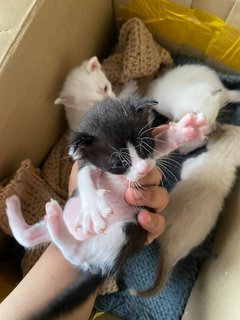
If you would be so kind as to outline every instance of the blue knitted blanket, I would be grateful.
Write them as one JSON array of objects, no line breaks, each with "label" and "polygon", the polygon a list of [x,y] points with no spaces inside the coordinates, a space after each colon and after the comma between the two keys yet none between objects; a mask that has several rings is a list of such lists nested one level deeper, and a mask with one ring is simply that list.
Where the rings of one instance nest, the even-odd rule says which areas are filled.
[{"label": "blue knitted blanket", "polygon": [[[133,320],[176,320],[181,318],[190,293],[199,271],[202,262],[207,258],[215,258],[211,254],[214,232],[212,232],[204,242],[176,265],[171,277],[163,290],[156,296],[148,299],[131,296],[128,291],[128,288],[146,289],[151,286],[154,280],[157,261],[157,244],[155,243],[144,247],[140,254],[128,261],[124,268],[120,283],[120,291],[116,293],[104,296],[99,296],[95,304],[95,308],[100,311],[105,311],[114,314],[122,319]],[[219,122],[240,125],[240,104],[230,104],[223,108],[218,118]],[[218,74],[226,87],[230,89],[240,88],[240,77],[232,75]],[[201,63],[189,57],[177,56],[175,59],[175,64],[194,63]],[[165,187],[170,191],[176,183],[171,176],[167,176],[171,184],[165,184]],[[203,148],[195,153],[190,155],[191,157],[205,150]],[[180,172],[174,172],[175,176],[180,177]],[[187,157],[183,156],[180,161],[183,162]],[[179,156],[175,160],[179,160]],[[168,175],[166,170],[165,175]],[[172,168],[170,170],[177,170]]]}]

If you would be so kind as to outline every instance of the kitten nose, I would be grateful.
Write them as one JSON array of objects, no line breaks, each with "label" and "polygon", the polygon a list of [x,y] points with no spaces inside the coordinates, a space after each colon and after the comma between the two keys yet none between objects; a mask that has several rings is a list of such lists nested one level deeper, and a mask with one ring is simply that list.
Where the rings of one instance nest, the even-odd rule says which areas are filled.
[{"label": "kitten nose", "polygon": [[137,165],[137,170],[139,174],[144,176],[145,175],[149,172],[150,168],[148,164],[145,162],[139,162]]}]

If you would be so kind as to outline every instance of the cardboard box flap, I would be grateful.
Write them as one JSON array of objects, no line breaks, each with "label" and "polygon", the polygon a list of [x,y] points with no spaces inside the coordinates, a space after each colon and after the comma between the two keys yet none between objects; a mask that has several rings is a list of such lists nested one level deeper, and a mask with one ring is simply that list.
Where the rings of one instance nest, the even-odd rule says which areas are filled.
[{"label": "cardboard box flap", "polygon": [[34,165],[39,165],[46,156],[50,149],[66,128],[64,121],[64,111],[62,107],[53,104],[60,90],[65,77],[69,70],[93,55],[102,56],[112,45],[114,27],[111,0],[102,0],[100,6],[97,0],[88,1],[84,0],[80,1],[70,0],[64,2],[56,0],[38,0],[32,10],[25,14],[25,21],[21,23],[21,28],[4,61],[0,74],[1,117],[0,140],[1,151],[0,160],[0,180],[8,176],[19,167],[22,160],[30,158]]}]

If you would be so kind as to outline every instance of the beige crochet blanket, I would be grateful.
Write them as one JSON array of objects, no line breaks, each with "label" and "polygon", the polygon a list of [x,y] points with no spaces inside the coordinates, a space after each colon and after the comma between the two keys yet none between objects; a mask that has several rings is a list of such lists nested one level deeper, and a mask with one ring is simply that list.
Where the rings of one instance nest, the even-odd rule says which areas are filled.
[{"label": "beige crochet blanket", "polygon": [[[45,215],[45,203],[51,198],[57,200],[63,207],[68,197],[68,181],[72,165],[72,161],[67,155],[68,134],[65,133],[50,153],[41,170],[35,167],[31,164],[31,160],[27,159],[22,162],[20,167],[9,182],[0,184],[0,226],[6,234],[11,235],[6,215],[5,206],[5,202],[6,198],[14,194],[18,195],[21,200],[22,210],[26,220],[30,225],[37,222]],[[136,79],[143,90],[150,78],[162,67],[170,66],[172,62],[170,54],[156,42],[141,20],[134,18],[125,23],[121,28],[117,45],[112,55],[103,61],[103,67],[108,77],[116,91],[126,82],[131,79]],[[27,251],[22,260],[22,268],[23,276],[28,272],[41,255],[45,248],[41,247],[31,251]],[[102,288],[99,293],[103,294],[113,292],[117,290],[116,282],[110,279]]]}]

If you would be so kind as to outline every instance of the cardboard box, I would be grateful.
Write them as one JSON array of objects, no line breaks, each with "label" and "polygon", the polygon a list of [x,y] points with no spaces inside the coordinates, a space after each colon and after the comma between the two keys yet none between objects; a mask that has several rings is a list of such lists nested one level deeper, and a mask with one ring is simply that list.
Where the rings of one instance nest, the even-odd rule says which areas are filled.
[{"label": "cardboard box", "polygon": [[[26,158],[30,158],[35,166],[40,165],[54,144],[66,128],[63,109],[53,104],[68,71],[85,59],[93,55],[103,57],[112,48],[115,32],[114,12],[111,0],[69,0],[65,1],[53,0],[34,0],[8,1],[0,0],[0,17],[4,16],[0,23],[0,85],[1,107],[0,138],[1,153],[0,158],[0,179],[8,177],[19,167],[21,161]],[[205,264],[193,289],[183,317],[184,320],[235,320],[240,319],[239,297],[240,293],[240,258],[239,249],[240,217],[239,182],[227,202],[219,223],[218,232],[215,242],[215,248],[219,255],[218,260],[210,260]],[[219,16],[233,26],[240,28],[239,10],[240,2],[231,0],[218,1],[217,5],[205,0],[197,1],[181,0],[175,2],[191,7],[197,7]],[[116,1],[114,3],[116,7],[121,3],[128,3],[128,0]]]},{"label": "cardboard box", "polygon": [[[111,0],[102,0],[100,6],[98,0],[89,0],[47,1],[43,0],[35,1],[22,1],[25,5],[25,10],[15,5],[15,1],[0,1],[2,15],[11,17],[13,12],[15,18],[12,25],[8,25],[8,19],[5,20],[6,26],[2,25],[0,30],[9,30],[4,32],[5,39],[2,44],[2,54],[0,58],[0,78],[1,114],[0,143],[1,148],[0,165],[0,179],[7,177],[18,168],[21,161],[26,158],[30,158],[35,165],[39,165],[46,156],[50,149],[65,129],[63,108],[52,104],[57,96],[65,77],[69,70],[94,54],[101,57],[112,47],[114,32],[114,23]],[[11,30],[18,30],[12,35]]]}]

